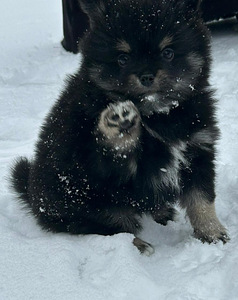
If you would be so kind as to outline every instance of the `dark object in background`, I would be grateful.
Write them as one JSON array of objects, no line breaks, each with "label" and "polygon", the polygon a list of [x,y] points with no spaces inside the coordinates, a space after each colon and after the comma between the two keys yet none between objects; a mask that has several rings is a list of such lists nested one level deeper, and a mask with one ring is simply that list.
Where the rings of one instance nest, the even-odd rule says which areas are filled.
[{"label": "dark object in background", "polygon": [[[89,26],[89,22],[88,17],[82,10],[79,5],[78,0],[62,0],[63,10],[63,22],[64,38],[62,42],[62,46],[68,51],[75,53],[79,52],[78,51],[78,42],[85,32]],[[203,13],[203,17],[206,22],[214,20],[218,20],[220,18],[227,18],[235,16],[238,16],[238,0],[204,0],[201,5]]]},{"label": "dark object in background", "polygon": [[63,16],[63,24],[64,38],[62,42],[62,46],[66,49],[65,50],[75,53],[78,53],[78,40],[82,37],[86,30],[89,26],[89,22],[88,17],[82,10],[79,5],[78,0],[62,0]]},{"label": "dark object in background", "polygon": [[221,18],[229,18],[234,16],[238,16],[238,0],[227,0],[229,1],[223,0],[203,0],[201,6],[201,7],[203,14],[202,13],[203,18],[206,22],[220,19]]}]

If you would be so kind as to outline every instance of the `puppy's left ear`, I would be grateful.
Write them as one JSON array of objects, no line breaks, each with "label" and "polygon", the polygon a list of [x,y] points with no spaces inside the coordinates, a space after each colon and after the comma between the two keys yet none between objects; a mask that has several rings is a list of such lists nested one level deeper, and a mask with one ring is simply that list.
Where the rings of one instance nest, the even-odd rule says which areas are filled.
[{"label": "puppy's left ear", "polygon": [[98,21],[104,16],[106,8],[105,9],[105,4],[103,0],[78,0],[79,2],[79,4],[82,9],[88,16],[90,20],[90,25],[92,29],[97,21]]}]

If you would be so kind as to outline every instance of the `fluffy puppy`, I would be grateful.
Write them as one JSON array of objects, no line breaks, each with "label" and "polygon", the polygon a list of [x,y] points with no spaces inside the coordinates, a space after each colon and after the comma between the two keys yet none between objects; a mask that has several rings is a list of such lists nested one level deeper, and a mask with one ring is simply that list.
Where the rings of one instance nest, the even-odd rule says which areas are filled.
[{"label": "fluffy puppy", "polygon": [[[173,220],[174,212],[172,205],[178,201],[186,210],[194,230],[195,237],[207,243],[229,240],[225,229],[220,223],[215,213],[214,168],[215,151],[214,147],[218,134],[214,113],[214,101],[208,81],[210,66],[210,38],[198,12],[199,1],[127,0],[81,0],[81,6],[90,18],[90,28],[81,45],[83,60],[82,65],[78,72],[69,79],[67,86],[47,117],[41,131],[36,147],[34,160],[20,158],[13,169],[12,182],[15,189],[43,228],[55,232],[68,232],[76,234],[98,234],[109,235],[121,232],[129,232],[137,235],[142,227],[140,218],[142,213],[151,214],[157,222],[165,225],[168,220]],[[140,251],[149,254],[153,252],[152,246],[136,237],[134,243]]]}]

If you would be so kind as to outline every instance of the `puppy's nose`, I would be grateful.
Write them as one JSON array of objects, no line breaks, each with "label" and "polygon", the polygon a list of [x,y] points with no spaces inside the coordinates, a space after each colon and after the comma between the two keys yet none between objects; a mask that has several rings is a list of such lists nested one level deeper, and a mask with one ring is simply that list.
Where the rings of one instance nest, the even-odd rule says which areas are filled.
[{"label": "puppy's nose", "polygon": [[144,74],[146,75],[142,75],[140,78],[140,80],[142,84],[143,85],[147,87],[149,87],[153,84],[154,80],[154,75],[152,74]]}]

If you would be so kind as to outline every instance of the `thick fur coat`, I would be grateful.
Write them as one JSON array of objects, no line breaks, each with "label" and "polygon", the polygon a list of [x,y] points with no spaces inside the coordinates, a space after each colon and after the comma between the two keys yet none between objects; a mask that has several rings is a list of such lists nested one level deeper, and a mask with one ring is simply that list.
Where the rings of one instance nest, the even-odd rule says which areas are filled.
[{"label": "thick fur coat", "polygon": [[[178,201],[187,212],[197,238],[207,242],[227,241],[228,237],[224,228],[217,219],[214,206],[215,195],[214,186],[214,167],[215,151],[214,147],[218,136],[218,131],[215,118],[215,101],[208,82],[210,63],[210,41],[209,34],[200,17],[197,1],[129,0],[98,1],[82,0],[81,5],[90,18],[90,29],[80,45],[83,56],[83,62],[78,72],[69,78],[65,89],[45,120],[36,146],[34,160],[20,158],[13,169],[12,176],[13,186],[43,228],[56,232],[68,232],[76,234],[88,234],[93,233],[107,235],[123,232],[129,232],[136,235],[141,229],[140,217],[143,213],[151,214],[157,222],[164,224],[173,219],[174,211],[172,205]],[[151,246],[135,238],[134,243],[142,251]]]}]

